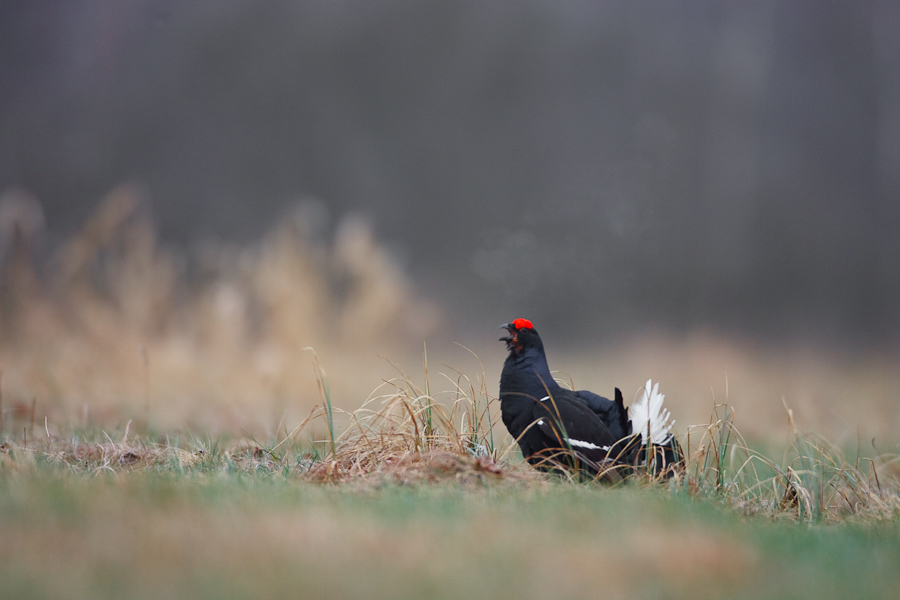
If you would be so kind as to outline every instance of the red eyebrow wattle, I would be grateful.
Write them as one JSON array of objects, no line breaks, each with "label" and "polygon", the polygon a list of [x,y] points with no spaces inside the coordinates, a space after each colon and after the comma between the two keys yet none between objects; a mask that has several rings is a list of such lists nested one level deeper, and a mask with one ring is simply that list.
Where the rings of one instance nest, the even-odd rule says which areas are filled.
[{"label": "red eyebrow wattle", "polygon": [[533,327],[532,322],[529,320],[521,318],[518,318],[512,321],[512,325],[518,329],[524,329],[522,328],[532,329]]}]

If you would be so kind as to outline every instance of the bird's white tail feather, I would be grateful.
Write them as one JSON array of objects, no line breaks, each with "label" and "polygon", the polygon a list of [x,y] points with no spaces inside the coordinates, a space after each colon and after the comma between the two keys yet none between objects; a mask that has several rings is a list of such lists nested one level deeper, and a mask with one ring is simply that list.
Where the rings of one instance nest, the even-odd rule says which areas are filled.
[{"label": "bird's white tail feather", "polygon": [[663,409],[664,395],[658,392],[659,384],[652,385],[652,380],[647,380],[642,396],[631,405],[629,412],[633,432],[640,432],[642,445],[647,445],[648,432],[651,443],[659,445],[664,444],[670,439],[670,431],[675,422],[667,423],[671,413]]}]

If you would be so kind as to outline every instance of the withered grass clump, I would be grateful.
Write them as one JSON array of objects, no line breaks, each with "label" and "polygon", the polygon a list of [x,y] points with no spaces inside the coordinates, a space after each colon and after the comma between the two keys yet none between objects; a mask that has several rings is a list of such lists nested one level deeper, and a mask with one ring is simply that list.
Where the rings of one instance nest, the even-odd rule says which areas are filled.
[{"label": "withered grass clump", "polygon": [[488,395],[483,371],[476,381],[457,371],[451,376],[442,373],[441,378],[450,384],[450,390],[432,393],[425,356],[425,382],[422,387],[398,368],[400,376],[388,380],[378,387],[362,407],[352,412],[338,411],[344,430],[336,436],[333,426],[335,416],[330,404],[326,374],[319,368],[319,379],[323,400],[323,408],[318,415],[312,415],[297,428],[303,428],[314,416],[325,421],[327,438],[317,441],[326,452],[315,460],[300,461],[303,476],[319,482],[343,482],[364,480],[385,481],[404,484],[446,481],[477,482],[518,481],[540,482],[541,477],[524,464],[512,464],[509,458],[512,448],[495,446],[493,423],[497,419],[495,401]]}]

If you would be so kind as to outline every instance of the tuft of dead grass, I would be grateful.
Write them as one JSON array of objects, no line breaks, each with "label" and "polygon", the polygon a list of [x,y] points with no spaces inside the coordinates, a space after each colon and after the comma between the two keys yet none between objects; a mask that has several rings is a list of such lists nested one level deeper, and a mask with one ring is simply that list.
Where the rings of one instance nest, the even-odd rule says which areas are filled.
[{"label": "tuft of dead grass", "polygon": [[[304,475],[315,481],[335,483],[370,479],[405,484],[451,480],[461,482],[534,481],[540,477],[525,465],[510,463],[512,446],[495,446],[493,424],[496,420],[496,400],[488,394],[484,373],[474,379],[458,371],[439,375],[450,388],[435,393],[429,380],[426,352],[424,384],[419,384],[395,365],[401,375],[383,382],[359,409],[349,412],[339,411],[344,429],[335,439],[331,451],[308,463]],[[319,372],[324,407],[318,417],[331,423],[335,419],[328,407],[324,372]],[[319,440],[322,447],[330,440]],[[308,426],[308,418],[300,427]]]}]

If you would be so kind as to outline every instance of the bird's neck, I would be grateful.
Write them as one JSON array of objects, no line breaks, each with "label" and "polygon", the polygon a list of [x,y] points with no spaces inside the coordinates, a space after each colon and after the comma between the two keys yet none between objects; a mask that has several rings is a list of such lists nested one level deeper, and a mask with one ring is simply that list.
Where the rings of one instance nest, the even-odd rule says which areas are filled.
[{"label": "bird's neck", "polygon": [[519,354],[510,353],[505,362],[501,373],[500,386],[501,400],[504,395],[512,394],[516,395],[523,394],[531,395],[540,394],[536,400],[546,394],[545,390],[552,392],[560,388],[551,374],[547,361],[542,349],[532,348],[524,351]]}]

